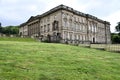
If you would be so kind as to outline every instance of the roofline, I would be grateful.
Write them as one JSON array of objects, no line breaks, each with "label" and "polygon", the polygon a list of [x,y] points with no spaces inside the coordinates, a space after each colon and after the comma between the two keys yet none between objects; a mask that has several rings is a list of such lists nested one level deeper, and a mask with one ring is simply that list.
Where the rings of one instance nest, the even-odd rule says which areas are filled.
[{"label": "roofline", "polygon": [[[66,10],[75,14],[81,16],[88,18],[90,18],[98,21],[99,22],[105,23],[110,25],[110,22],[102,20],[96,17],[89,14],[86,14],[79,11],[73,9],[73,8],[66,6],[62,4],[58,6],[53,8],[46,12],[40,15],[34,16],[32,16],[29,18],[33,17],[34,19],[32,20],[37,19],[39,19],[48,15],[56,11],[61,10]],[[26,21],[29,22],[29,21],[30,20]]]}]

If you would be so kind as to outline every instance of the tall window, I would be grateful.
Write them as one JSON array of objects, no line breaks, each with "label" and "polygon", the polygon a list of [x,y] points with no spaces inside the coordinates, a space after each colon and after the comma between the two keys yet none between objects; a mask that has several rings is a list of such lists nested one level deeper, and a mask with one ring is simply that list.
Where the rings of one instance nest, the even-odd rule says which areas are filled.
[{"label": "tall window", "polygon": [[75,32],[76,30],[76,23],[74,23],[74,27],[73,25]]},{"label": "tall window", "polygon": [[72,28],[72,21],[70,21],[70,25],[69,23],[70,28]]},{"label": "tall window", "polygon": [[72,40],[72,34],[70,32],[70,40]]},{"label": "tall window", "polygon": [[54,19],[55,20],[57,20],[57,16],[55,14]]},{"label": "tall window", "polygon": [[65,20],[63,20],[63,26],[66,27],[67,27],[67,21]]},{"label": "tall window", "polygon": [[49,26],[47,28],[49,29],[47,29],[49,33],[50,29],[50,24],[46,25]]},{"label": "tall window", "polygon": [[76,17],[74,17],[74,21],[76,21]]},{"label": "tall window", "polygon": [[46,25],[44,25],[44,32],[46,32]]},{"label": "tall window", "polygon": [[44,23],[46,23],[46,18],[44,18]]},{"label": "tall window", "polygon": [[41,20],[40,22],[42,25],[43,21],[43,20]]},{"label": "tall window", "polygon": [[62,17],[63,18],[65,18],[65,14],[63,12]]},{"label": "tall window", "polygon": [[78,35],[78,40],[80,40],[80,35]]},{"label": "tall window", "polygon": [[55,20],[53,23],[53,30],[58,30],[59,26],[58,28],[58,21]]},{"label": "tall window", "polygon": [[64,39],[67,39],[67,32],[64,32]]},{"label": "tall window", "polygon": [[69,21],[67,21],[67,27],[69,27]]},{"label": "tall window", "polygon": [[41,31],[43,34],[43,26],[41,26]]},{"label": "tall window", "polygon": [[50,15],[47,19],[47,22],[51,21],[50,20]]},{"label": "tall window", "polygon": [[67,16],[68,21],[70,18],[69,13]]},{"label": "tall window", "polygon": [[75,33],[74,38],[75,36],[74,40],[78,39],[77,38]]}]

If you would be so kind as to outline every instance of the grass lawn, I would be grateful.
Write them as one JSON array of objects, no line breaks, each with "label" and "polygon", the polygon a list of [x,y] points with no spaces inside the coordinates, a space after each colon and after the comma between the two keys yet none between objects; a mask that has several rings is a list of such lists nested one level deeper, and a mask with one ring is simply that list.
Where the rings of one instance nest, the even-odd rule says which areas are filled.
[{"label": "grass lawn", "polygon": [[61,44],[46,43],[34,42],[22,42],[4,41],[0,41],[0,80],[120,80],[120,54],[116,53],[109,52],[92,49],[79,47],[77,46],[73,46]]},{"label": "grass lawn", "polygon": [[35,42],[37,41],[31,38],[27,38],[15,37],[0,37],[0,41],[15,41],[24,42],[28,41],[26,42]]}]

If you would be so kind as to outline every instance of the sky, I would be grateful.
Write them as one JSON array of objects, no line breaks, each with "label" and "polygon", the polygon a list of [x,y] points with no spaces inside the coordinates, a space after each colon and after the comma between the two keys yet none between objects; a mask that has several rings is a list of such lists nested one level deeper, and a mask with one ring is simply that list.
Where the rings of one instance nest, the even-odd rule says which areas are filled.
[{"label": "sky", "polygon": [[61,4],[71,7],[74,9],[87,14],[90,14],[99,18],[100,19],[110,22],[111,26],[110,26],[111,28],[111,32],[115,32],[115,27],[120,20],[120,1],[118,0],[0,0],[0,21],[2,24],[2,26],[16,25],[20,25],[21,23],[25,22],[32,16],[40,15],[41,14]]}]

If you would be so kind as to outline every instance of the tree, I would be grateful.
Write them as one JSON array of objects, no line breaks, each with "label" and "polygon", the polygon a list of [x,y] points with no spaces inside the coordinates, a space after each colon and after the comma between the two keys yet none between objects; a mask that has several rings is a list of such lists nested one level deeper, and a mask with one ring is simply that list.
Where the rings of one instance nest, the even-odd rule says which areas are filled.
[{"label": "tree", "polygon": [[2,33],[9,35],[12,34],[18,34],[19,30],[18,26],[6,26],[8,27],[3,27]]},{"label": "tree", "polygon": [[0,27],[0,33],[2,33],[2,27]]},{"label": "tree", "polygon": [[1,24],[0,22],[0,27],[2,27]]},{"label": "tree", "polygon": [[2,27],[0,22],[0,33],[2,33]]},{"label": "tree", "polygon": [[114,33],[111,34],[112,43],[116,43],[116,44],[120,43],[120,36],[118,34]]},{"label": "tree", "polygon": [[118,33],[119,31],[118,35],[120,36],[120,22],[118,22],[117,26],[115,28]]}]

